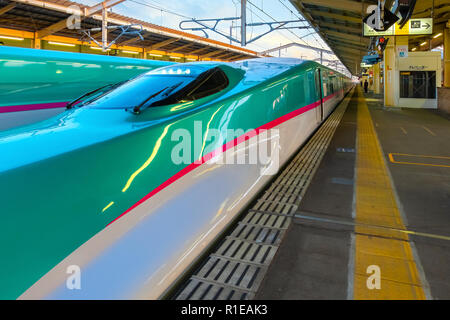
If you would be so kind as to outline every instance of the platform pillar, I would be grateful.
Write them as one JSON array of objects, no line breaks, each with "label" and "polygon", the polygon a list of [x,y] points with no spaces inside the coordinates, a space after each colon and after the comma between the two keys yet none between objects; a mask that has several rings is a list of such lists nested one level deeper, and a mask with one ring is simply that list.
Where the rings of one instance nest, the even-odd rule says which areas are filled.
[{"label": "platform pillar", "polygon": [[397,61],[397,48],[404,45],[408,46],[409,36],[396,36],[394,37],[390,37],[386,48],[384,52],[384,102],[385,106],[390,107],[394,107],[398,105],[399,87],[399,76],[396,71]]},{"label": "platform pillar", "polygon": [[32,48],[37,49],[41,49],[41,40],[42,39],[38,38],[37,32],[34,32],[34,34],[32,44]]},{"label": "platform pillar", "polygon": [[448,88],[450,88],[450,19],[447,24],[447,28],[444,29],[444,86]]},{"label": "platform pillar", "polygon": [[373,89],[375,94],[380,94],[380,63],[378,63],[373,66],[373,74],[374,84]]},{"label": "platform pillar", "polygon": [[142,59],[147,59],[148,55],[147,56],[147,51],[144,47],[140,53],[139,52],[139,57]]},{"label": "platform pillar", "polygon": [[384,106],[395,106],[395,95],[394,88],[393,82],[394,84],[395,64],[395,37],[389,37],[389,40],[384,52],[384,84],[385,82],[384,91]]}]

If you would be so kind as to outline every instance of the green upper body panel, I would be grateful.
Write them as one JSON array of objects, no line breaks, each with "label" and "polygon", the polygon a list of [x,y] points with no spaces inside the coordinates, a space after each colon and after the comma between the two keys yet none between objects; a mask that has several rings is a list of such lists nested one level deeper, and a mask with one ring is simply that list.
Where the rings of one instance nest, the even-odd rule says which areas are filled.
[{"label": "green upper body panel", "polygon": [[144,72],[174,63],[169,62],[108,56],[45,50],[0,46],[0,108],[4,106],[66,102],[71,100],[86,92],[107,84],[114,83],[130,79]]}]

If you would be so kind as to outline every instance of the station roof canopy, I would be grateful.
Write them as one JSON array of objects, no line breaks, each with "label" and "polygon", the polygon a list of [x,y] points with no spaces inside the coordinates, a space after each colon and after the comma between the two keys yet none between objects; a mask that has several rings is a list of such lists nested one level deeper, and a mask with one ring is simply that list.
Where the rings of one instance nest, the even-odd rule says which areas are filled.
[{"label": "station roof canopy", "polygon": [[334,52],[352,74],[355,75],[359,73],[362,57],[367,54],[370,43],[370,38],[362,37],[362,25],[366,10],[368,5],[378,4],[378,0],[359,1],[361,0],[337,0],[333,1],[327,0],[289,0],[297,9],[311,24],[317,31],[322,38]]},{"label": "station roof canopy", "polygon": [[[80,39],[82,35],[79,30],[67,28],[67,20],[74,12],[79,12],[81,16],[81,29],[99,28],[102,24],[102,17],[101,6],[89,7],[75,2],[63,0],[0,0],[0,28],[4,28],[32,32],[36,38],[45,39],[50,36],[59,36],[69,38],[73,40]],[[149,51],[156,50],[187,55],[194,55],[203,58],[219,59],[229,61],[237,60],[257,56],[256,52],[192,34],[164,27],[108,11],[108,26],[142,25],[143,30],[142,35],[144,39],[143,41],[135,34],[125,34],[115,43],[119,46],[137,47],[141,50],[145,49]],[[115,39],[122,31],[118,29],[108,29],[108,41]],[[101,32],[91,33],[97,41],[101,43]],[[116,1],[111,2],[119,3],[123,1]],[[94,42],[90,43],[95,46]]]},{"label": "station roof canopy", "polygon": [[[363,56],[367,54],[372,39],[362,36],[363,24],[363,18],[368,15],[367,10],[368,5],[377,5],[377,0],[307,0],[289,0],[294,6],[311,24],[317,31],[322,38],[336,54],[352,74],[357,75],[360,71],[360,64]],[[434,24],[435,30],[442,29],[445,22],[449,19],[448,15],[450,8],[450,0],[422,0],[417,2],[414,12],[413,18],[426,17],[431,17],[434,8]],[[410,45],[414,46],[419,41],[423,41],[423,37],[410,37]],[[386,7],[391,8],[395,0],[386,0]]]}]

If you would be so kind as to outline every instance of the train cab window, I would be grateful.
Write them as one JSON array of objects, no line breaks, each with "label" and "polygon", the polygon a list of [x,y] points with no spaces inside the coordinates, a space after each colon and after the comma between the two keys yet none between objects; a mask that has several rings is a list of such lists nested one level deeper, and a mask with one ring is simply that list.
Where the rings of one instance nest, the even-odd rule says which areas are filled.
[{"label": "train cab window", "polygon": [[180,102],[196,100],[213,94],[225,89],[228,85],[228,79],[224,72],[218,67],[211,68],[205,65],[191,66],[193,65],[186,65],[184,66],[172,66],[156,69],[125,83],[119,87],[96,99],[89,101],[89,107],[96,108],[115,109],[119,108],[126,109],[136,109],[141,110],[148,107],[161,106],[175,104]]},{"label": "train cab window", "polygon": [[187,93],[183,100],[196,100],[216,93],[221,91],[227,87],[229,83],[228,79],[224,72],[219,68],[215,68],[203,76],[204,79],[200,80],[196,85],[189,93]]}]

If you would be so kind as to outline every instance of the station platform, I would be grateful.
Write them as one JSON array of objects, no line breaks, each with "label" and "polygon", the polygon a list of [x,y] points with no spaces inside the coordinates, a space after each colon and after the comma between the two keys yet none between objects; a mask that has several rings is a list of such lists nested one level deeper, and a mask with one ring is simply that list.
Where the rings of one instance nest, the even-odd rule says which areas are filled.
[{"label": "station platform", "polygon": [[255,296],[256,299],[450,299],[450,278],[448,274],[450,262],[450,124],[448,116],[433,110],[385,108],[381,98],[372,94],[364,94],[358,85],[349,95],[350,101],[321,162],[295,213],[291,224]]},{"label": "station platform", "polygon": [[449,117],[433,110],[384,108],[382,97],[363,93],[359,86],[353,89],[324,123],[245,212],[172,298],[181,300],[324,299],[450,299],[450,279],[447,274],[450,263],[450,143]]}]

